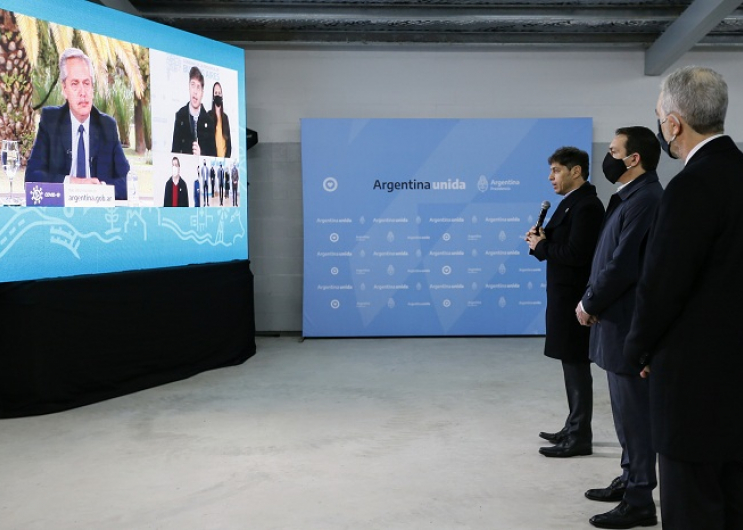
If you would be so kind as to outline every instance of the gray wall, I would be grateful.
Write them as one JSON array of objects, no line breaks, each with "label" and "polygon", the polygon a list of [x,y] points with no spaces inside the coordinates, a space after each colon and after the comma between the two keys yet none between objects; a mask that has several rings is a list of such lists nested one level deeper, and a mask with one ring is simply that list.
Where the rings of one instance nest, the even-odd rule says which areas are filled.
[{"label": "gray wall", "polygon": [[[607,201],[614,188],[602,177],[600,164],[617,127],[624,125],[644,125],[656,130],[654,110],[661,78],[643,76],[644,54],[639,51],[552,51],[539,49],[503,51],[410,50],[406,48],[362,49],[276,49],[262,48],[246,50],[246,80],[248,103],[248,127],[258,131],[260,143],[248,152],[249,180],[250,261],[255,278],[256,329],[260,332],[301,331],[303,253],[300,118],[406,118],[593,117],[594,137],[591,174],[603,200]],[[700,64],[714,68],[724,75],[731,90],[726,131],[736,140],[743,139],[743,71],[740,67],[741,52],[690,52],[675,65]],[[664,184],[681,166],[663,155],[659,171]]]}]

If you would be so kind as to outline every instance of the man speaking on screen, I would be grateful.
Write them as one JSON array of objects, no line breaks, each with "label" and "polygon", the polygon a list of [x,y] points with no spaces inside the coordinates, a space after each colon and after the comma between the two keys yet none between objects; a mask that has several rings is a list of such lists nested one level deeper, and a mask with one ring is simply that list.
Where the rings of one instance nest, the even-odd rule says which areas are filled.
[{"label": "man speaking on screen", "polygon": [[217,151],[215,139],[215,127],[214,120],[201,104],[204,92],[204,77],[200,69],[194,66],[189,70],[189,102],[176,112],[175,118],[171,151],[175,153],[192,154],[198,156],[217,156]]},{"label": "man speaking on screen", "polygon": [[61,55],[59,65],[62,91],[67,103],[61,106],[46,107],[42,109],[39,128],[28,163],[26,180],[30,182],[43,182],[79,184],[106,184],[115,186],[115,199],[127,200],[126,178],[130,166],[124,154],[118,135],[117,125],[114,118],[101,112],[93,106],[93,70],[90,58],[77,48],[68,48]]}]

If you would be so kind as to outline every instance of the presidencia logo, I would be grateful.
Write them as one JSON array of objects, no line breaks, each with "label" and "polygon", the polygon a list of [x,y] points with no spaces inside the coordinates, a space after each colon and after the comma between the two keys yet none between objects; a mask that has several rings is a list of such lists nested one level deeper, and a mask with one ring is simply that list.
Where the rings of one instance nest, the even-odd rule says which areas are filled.
[{"label": "presidencia logo", "polygon": [[332,192],[336,191],[338,187],[338,183],[336,179],[332,177],[329,177],[323,180],[323,189],[328,192]]}]

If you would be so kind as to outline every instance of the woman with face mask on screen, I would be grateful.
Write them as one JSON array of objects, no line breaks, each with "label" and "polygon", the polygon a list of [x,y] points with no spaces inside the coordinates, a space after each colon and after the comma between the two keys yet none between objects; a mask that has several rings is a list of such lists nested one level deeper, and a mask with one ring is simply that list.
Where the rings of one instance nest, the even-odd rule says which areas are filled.
[{"label": "woman with face mask on screen", "polygon": [[215,139],[217,150],[217,157],[222,158],[229,158],[231,155],[231,139],[229,121],[228,116],[224,113],[223,106],[223,93],[221,83],[215,82],[212,89],[213,97],[212,107],[209,113],[215,125]]}]

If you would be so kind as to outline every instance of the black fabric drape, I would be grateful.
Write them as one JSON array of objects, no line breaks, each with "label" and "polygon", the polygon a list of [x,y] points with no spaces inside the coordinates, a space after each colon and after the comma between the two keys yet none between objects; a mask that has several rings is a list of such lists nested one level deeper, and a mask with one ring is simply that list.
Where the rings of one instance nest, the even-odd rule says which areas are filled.
[{"label": "black fabric drape", "polygon": [[247,260],[224,263],[0,284],[0,419],[56,412],[92,403],[189,377],[206,370],[243,363],[256,352],[253,298],[253,277]]}]

